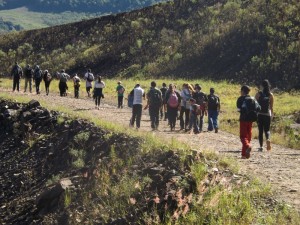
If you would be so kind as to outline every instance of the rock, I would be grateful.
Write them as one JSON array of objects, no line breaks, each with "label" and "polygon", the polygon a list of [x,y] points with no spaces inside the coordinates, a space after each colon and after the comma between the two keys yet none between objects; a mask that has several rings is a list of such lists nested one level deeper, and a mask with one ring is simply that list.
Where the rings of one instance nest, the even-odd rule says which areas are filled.
[{"label": "rock", "polygon": [[31,100],[28,104],[28,107],[31,108],[35,108],[41,106],[39,102],[35,100]]}]

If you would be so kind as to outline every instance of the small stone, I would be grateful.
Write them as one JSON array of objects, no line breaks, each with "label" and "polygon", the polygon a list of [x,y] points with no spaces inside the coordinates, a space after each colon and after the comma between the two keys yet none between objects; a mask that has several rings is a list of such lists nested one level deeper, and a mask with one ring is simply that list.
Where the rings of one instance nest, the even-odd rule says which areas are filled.
[{"label": "small stone", "polygon": [[292,190],[289,190],[289,192],[294,193],[298,191],[299,190],[294,189],[290,189]]}]

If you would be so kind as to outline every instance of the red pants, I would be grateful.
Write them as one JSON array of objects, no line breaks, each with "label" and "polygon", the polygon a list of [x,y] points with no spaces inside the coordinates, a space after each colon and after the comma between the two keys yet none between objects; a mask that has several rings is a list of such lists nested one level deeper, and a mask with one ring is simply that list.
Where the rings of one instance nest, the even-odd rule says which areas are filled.
[{"label": "red pants", "polygon": [[252,134],[252,122],[240,121],[240,137],[242,144],[242,156],[246,156],[246,149],[250,147],[250,145]]}]

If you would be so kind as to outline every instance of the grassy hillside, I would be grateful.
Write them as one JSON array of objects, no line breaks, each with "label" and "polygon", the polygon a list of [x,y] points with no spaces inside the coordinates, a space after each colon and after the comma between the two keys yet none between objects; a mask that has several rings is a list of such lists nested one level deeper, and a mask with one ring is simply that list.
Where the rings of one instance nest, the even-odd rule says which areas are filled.
[{"label": "grassy hillside", "polygon": [[[12,30],[23,30],[23,29],[27,30],[43,28],[51,26],[69,23],[82,20],[83,19],[90,19],[101,15],[97,13],[83,13],[73,12],[51,13],[33,12],[24,7],[20,8],[7,10],[0,10],[0,17],[4,21],[12,23],[16,28],[14,29],[9,29],[9,27],[5,28],[0,27],[0,31],[3,32],[11,31]],[[17,25],[21,28],[18,29]]]},{"label": "grassy hillside", "polygon": [[251,1],[221,0],[200,1],[186,0],[179,0],[157,5],[137,11],[99,18],[81,22],[51,28],[5,35],[0,37],[0,61],[6,74],[15,60],[20,61],[23,66],[27,63],[40,65],[45,69],[55,71],[65,68],[72,72],[82,73],[89,67],[97,73],[111,77],[117,76],[141,78],[148,77],[171,77],[224,79],[236,82],[260,83],[263,78],[267,78],[276,86],[287,89],[299,88],[300,78],[299,62],[300,42],[298,38],[300,18],[300,3],[295,0],[285,2],[273,0],[265,2],[257,0]]}]

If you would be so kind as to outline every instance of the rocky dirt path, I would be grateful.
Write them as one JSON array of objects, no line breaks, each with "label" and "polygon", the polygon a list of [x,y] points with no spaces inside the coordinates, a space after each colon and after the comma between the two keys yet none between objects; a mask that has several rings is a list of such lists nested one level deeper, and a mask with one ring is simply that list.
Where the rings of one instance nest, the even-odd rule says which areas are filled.
[{"label": "rocky dirt path", "polygon": [[[300,150],[295,150],[273,144],[271,152],[258,152],[255,148],[259,146],[257,140],[252,140],[253,149],[250,160],[244,160],[240,159],[240,153],[241,145],[239,137],[228,133],[221,130],[218,134],[208,132],[204,132],[197,135],[185,133],[178,130],[178,126],[176,132],[170,132],[166,122],[162,121],[160,125],[159,131],[153,132],[158,138],[169,139],[175,138],[175,139],[189,144],[192,148],[200,150],[213,150],[222,154],[227,155],[237,160],[240,165],[240,172],[248,175],[257,177],[266,183],[270,183],[277,196],[277,199],[282,200],[293,206],[300,212]],[[118,109],[110,99],[105,98],[101,106],[100,110],[95,109],[93,100],[84,96],[80,99],[75,99],[71,97],[59,97],[57,93],[50,94],[49,96],[32,94],[16,93],[11,93],[11,91],[0,88],[0,92],[9,92],[13,95],[26,95],[32,99],[41,100],[45,100],[52,105],[56,104],[67,106],[75,111],[82,110],[99,118],[128,127],[130,116],[131,118],[131,109],[126,107],[122,109]],[[141,126],[141,131],[146,132],[151,132],[149,116],[147,111],[143,111]]]}]

